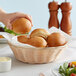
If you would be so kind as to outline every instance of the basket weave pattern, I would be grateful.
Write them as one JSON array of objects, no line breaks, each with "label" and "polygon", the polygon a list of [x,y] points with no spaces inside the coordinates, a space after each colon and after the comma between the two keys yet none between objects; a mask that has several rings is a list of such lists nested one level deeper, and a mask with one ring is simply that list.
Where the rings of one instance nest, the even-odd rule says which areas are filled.
[{"label": "basket weave pattern", "polygon": [[58,55],[65,47],[66,46],[54,47],[40,48],[27,48],[14,45],[13,46],[10,42],[9,45],[13,52],[17,60],[28,63],[48,63],[54,61]]}]

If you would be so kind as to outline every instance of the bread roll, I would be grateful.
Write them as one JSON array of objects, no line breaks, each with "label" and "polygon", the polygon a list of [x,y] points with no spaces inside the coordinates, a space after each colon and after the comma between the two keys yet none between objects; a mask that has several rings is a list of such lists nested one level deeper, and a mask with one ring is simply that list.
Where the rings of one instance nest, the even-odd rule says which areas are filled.
[{"label": "bread roll", "polygon": [[36,37],[34,36],[43,37],[45,39],[47,39],[48,35],[50,35],[50,34],[47,30],[39,28],[40,29],[36,29],[33,31],[32,32],[30,35],[30,37]]},{"label": "bread roll", "polygon": [[24,36],[19,36],[18,39],[19,42],[31,45],[37,47],[46,47],[47,46],[47,42],[45,41],[46,40],[41,37],[36,37],[28,38]]},{"label": "bread roll", "polygon": [[66,42],[66,38],[64,37],[65,36],[59,33],[52,33],[52,34],[48,36],[47,41],[49,47],[55,47],[64,45]]},{"label": "bread roll", "polygon": [[13,31],[19,34],[23,34],[28,33],[31,29],[32,25],[31,27],[31,23],[28,19],[24,18],[18,18],[20,19],[15,19],[17,20],[13,21],[12,25],[13,29]]},{"label": "bread roll", "polygon": [[27,43],[28,38],[27,38],[26,34],[25,37],[23,34],[22,36],[18,36],[17,39],[19,42],[23,43]]},{"label": "bread roll", "polygon": [[41,37],[32,37],[34,38],[29,38],[28,40],[29,42],[27,43],[33,46],[40,47],[46,47],[47,46],[47,42],[45,41],[46,40]]},{"label": "bread roll", "polygon": [[0,37],[0,38],[4,38],[1,34]]}]

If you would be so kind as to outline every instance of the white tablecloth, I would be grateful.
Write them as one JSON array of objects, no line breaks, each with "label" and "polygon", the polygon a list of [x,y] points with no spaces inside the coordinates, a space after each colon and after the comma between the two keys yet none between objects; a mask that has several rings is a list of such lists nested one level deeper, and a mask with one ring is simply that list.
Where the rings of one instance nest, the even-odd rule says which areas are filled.
[{"label": "white tablecloth", "polygon": [[73,40],[65,51],[62,51],[55,61],[53,63],[45,64],[29,64],[23,63],[15,59],[14,55],[13,54],[13,53],[8,45],[9,44],[0,44],[0,56],[7,56],[12,58],[12,67],[11,71],[4,73],[0,73],[0,76],[39,76],[40,71],[41,72],[44,72],[48,70],[53,67],[52,64],[53,64],[57,63],[55,64],[60,63],[64,61],[75,60],[76,60],[76,38],[73,38]]}]

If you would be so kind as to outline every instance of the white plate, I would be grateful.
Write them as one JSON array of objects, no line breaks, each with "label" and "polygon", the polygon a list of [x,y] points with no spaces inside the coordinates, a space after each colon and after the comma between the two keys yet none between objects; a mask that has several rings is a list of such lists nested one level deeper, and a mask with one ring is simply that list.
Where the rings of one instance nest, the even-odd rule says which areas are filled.
[{"label": "white plate", "polygon": [[[54,68],[53,66],[51,70],[54,76],[61,76],[61,74],[59,74],[59,68],[61,65],[62,67],[65,62],[62,63],[54,64],[53,63]],[[73,61],[76,61],[76,60],[73,60],[69,61],[65,61],[69,63]]]},{"label": "white plate", "polygon": [[0,44],[3,43],[7,43],[7,40],[4,38],[0,38]]},{"label": "white plate", "polygon": [[51,63],[50,69],[46,71],[45,71],[41,73],[45,75],[43,76],[61,76],[63,75],[59,74],[59,68],[61,65],[62,67],[64,63],[67,62],[69,63],[73,61],[76,61],[76,60],[69,60],[71,61],[67,61],[60,63]]}]

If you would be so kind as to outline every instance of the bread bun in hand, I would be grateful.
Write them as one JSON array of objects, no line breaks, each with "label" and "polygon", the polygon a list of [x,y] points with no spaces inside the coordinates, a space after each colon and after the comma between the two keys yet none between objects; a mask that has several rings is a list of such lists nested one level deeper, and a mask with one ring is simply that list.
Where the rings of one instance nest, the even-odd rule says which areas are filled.
[{"label": "bread bun in hand", "polygon": [[48,35],[50,35],[50,34],[47,30],[39,28],[40,29],[37,29],[33,30],[31,34],[30,33],[30,37],[36,37],[34,36],[43,37],[45,39],[47,39]]},{"label": "bread bun in hand", "polygon": [[61,46],[65,44],[66,44],[66,38],[64,37],[65,36],[59,33],[52,33],[52,34],[48,36],[47,41],[49,47],[54,47]]},{"label": "bread bun in hand", "polygon": [[15,20],[15,22],[14,20],[12,24],[13,30],[13,31],[19,34],[24,34],[30,32],[32,25],[31,27],[31,23],[28,19],[24,18],[19,18]]},{"label": "bread bun in hand", "polygon": [[18,36],[18,38],[17,38],[19,42],[26,44],[27,44],[37,47],[46,47],[47,45],[47,44],[46,40],[41,37],[36,37],[28,38],[24,36]]}]

